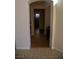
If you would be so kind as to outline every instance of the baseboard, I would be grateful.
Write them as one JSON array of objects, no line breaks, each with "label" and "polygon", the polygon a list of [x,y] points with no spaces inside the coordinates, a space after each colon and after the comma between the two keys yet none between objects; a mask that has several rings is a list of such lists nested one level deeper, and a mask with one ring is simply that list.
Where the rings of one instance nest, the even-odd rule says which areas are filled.
[{"label": "baseboard", "polygon": [[29,50],[30,48],[31,47],[25,48],[27,47],[16,47],[16,50]]},{"label": "baseboard", "polygon": [[63,55],[63,53],[64,52],[59,49],[55,47],[51,48],[54,49],[62,53]]},{"label": "baseboard", "polygon": [[53,48],[62,53],[64,52],[60,50],[61,49],[55,48]]}]

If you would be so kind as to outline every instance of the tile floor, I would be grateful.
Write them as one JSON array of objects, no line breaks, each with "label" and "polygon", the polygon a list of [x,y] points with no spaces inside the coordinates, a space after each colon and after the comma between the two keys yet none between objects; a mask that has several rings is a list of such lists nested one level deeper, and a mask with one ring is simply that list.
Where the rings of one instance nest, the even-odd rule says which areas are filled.
[{"label": "tile floor", "polygon": [[53,49],[53,50],[49,48],[33,48],[29,50],[16,50],[16,59],[63,59],[63,57],[62,53],[58,51]]}]

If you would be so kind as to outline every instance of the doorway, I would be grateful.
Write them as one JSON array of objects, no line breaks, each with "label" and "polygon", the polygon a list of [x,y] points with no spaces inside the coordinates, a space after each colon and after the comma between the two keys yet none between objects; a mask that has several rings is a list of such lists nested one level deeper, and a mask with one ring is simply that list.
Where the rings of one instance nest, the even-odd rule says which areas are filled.
[{"label": "doorway", "polygon": [[45,24],[44,25],[45,19],[45,10],[43,9],[34,9],[34,29],[35,35],[38,31],[39,34],[44,34],[44,30]]},{"label": "doorway", "polygon": [[31,48],[49,48],[50,42],[50,8],[49,4],[45,3],[47,2],[41,1],[39,2],[35,2],[30,5],[30,22],[31,26],[29,27],[31,27],[30,32],[31,30]]}]

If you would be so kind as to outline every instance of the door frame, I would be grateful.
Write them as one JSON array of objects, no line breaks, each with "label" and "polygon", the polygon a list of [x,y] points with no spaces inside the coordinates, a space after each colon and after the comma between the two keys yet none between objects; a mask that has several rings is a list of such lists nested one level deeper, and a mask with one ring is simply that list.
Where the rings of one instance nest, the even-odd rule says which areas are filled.
[{"label": "door frame", "polygon": [[[50,49],[54,48],[54,44],[53,33],[53,1],[48,2],[50,3],[50,35],[49,44],[49,48],[52,48]],[[30,48],[33,48],[31,47],[32,45],[32,38],[31,25],[31,3],[33,3],[33,0],[32,2],[28,2],[29,4],[29,11],[30,9],[29,14],[30,18],[29,16],[30,24]],[[36,0],[35,2],[37,2]],[[44,2],[46,2],[45,0]],[[53,41],[53,42],[52,43],[52,41]]]}]

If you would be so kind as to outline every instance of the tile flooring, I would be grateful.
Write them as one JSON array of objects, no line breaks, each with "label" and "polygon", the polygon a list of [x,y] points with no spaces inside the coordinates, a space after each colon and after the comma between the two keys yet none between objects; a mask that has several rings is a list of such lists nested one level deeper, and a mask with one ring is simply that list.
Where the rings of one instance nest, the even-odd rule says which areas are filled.
[{"label": "tile flooring", "polygon": [[63,59],[63,57],[62,53],[58,51],[53,49],[53,50],[49,48],[33,48],[29,50],[16,50],[16,59]]}]

